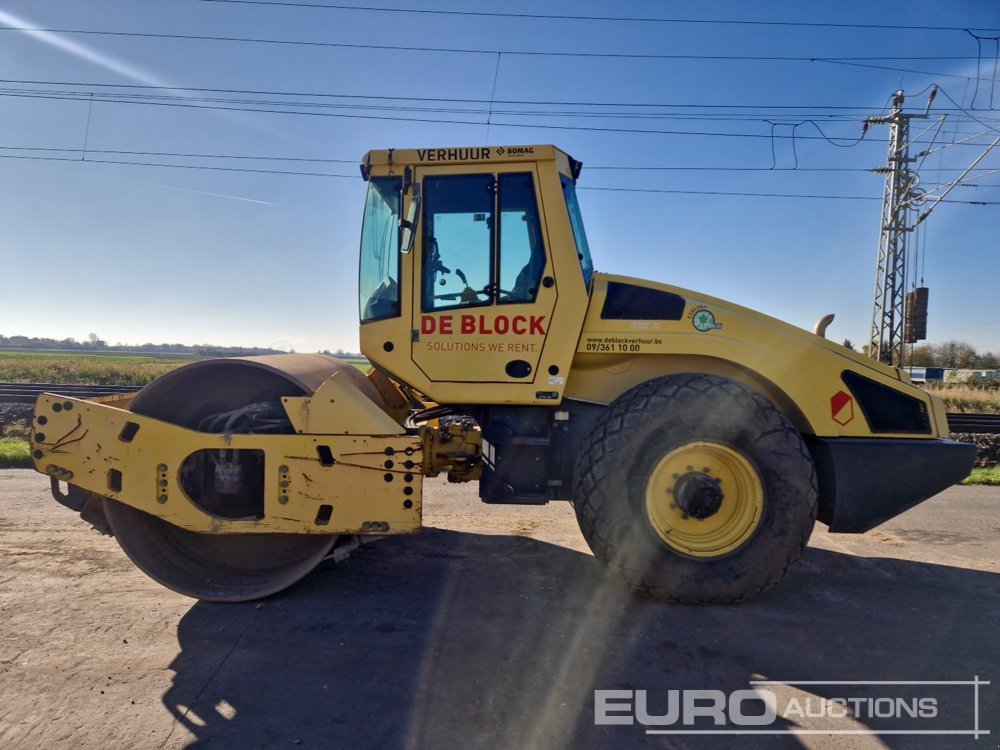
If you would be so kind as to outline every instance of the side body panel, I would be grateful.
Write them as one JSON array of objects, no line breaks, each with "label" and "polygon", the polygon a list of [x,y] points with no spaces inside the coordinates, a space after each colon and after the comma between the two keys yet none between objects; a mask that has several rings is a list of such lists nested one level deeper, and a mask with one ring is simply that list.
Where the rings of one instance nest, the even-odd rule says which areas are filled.
[{"label": "side body panel", "polygon": [[[400,533],[418,530],[421,516],[422,444],[418,436],[407,435],[363,395],[335,376],[312,397],[284,400],[299,434],[207,434],[102,404],[46,394],[39,398],[35,412],[36,430],[31,443],[35,469],[53,478],[155,515],[181,528],[204,533]],[[212,463],[220,457],[236,458],[243,451],[252,451],[261,457],[260,510],[255,517],[222,517],[206,510],[188,494],[191,484],[186,467],[204,451]],[[352,400],[368,406],[351,415],[352,434],[345,434],[340,412],[324,422],[324,411],[334,393],[339,401]]]},{"label": "side body panel", "polygon": [[[565,393],[566,397],[597,403],[609,403],[626,390],[661,375],[679,372],[703,372],[725,376],[755,388],[777,405],[803,433],[823,436],[933,438],[949,433],[941,401],[901,379],[898,370],[880,364],[818,336],[752,310],[685,289],[619,276],[596,274],[592,296]],[[843,379],[844,372],[852,372],[917,402],[913,409],[926,415],[927,429],[874,432],[862,405]],[[664,295],[662,306],[671,319],[624,319],[620,315],[639,315],[616,303],[614,295],[621,288],[653,290]]]}]

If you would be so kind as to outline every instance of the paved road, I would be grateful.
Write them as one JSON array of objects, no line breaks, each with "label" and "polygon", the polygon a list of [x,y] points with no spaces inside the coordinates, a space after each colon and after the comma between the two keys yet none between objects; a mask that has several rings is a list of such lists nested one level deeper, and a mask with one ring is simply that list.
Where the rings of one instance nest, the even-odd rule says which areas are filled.
[{"label": "paved road", "polygon": [[[1000,734],[1000,489],[956,487],[866,536],[831,536],[818,526],[806,555],[779,586],[748,606],[706,607],[664,605],[634,598],[589,555],[567,505],[505,508],[478,504],[473,488],[428,481],[424,532],[365,546],[343,565],[326,564],[290,591],[254,605],[203,604],[162,589],[133,568],[112,540],[102,537],[48,498],[47,480],[29,471],[0,471],[0,748],[626,748],[630,747],[877,748],[996,747]],[[986,737],[887,735],[717,737],[645,734],[642,726],[595,726],[594,689],[646,690],[650,713],[664,713],[672,690],[739,690],[752,679],[774,680],[782,705],[817,706],[822,698],[889,695],[909,700],[932,695],[942,716],[881,726],[973,729],[972,686],[899,687],[791,686],[795,680],[972,680],[975,675],[994,684],[980,688],[980,727],[993,731]],[[823,719],[786,717],[774,727],[831,727]],[[859,719],[836,725],[862,730],[876,723]]]}]

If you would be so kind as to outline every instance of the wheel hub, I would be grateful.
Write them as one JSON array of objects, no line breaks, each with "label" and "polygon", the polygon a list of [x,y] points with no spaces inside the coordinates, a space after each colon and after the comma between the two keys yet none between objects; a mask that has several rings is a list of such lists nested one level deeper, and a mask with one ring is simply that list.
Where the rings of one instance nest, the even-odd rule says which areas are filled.
[{"label": "wheel hub", "polygon": [[672,493],[677,506],[688,516],[701,520],[709,518],[719,512],[725,497],[721,487],[721,480],[715,479],[703,472],[688,472],[678,479]]},{"label": "wheel hub", "polygon": [[650,528],[664,545],[686,556],[702,559],[722,557],[734,552],[750,540],[760,524],[764,509],[764,489],[756,467],[740,450],[726,444],[707,441],[691,441],[671,450],[654,464],[647,478],[645,490],[645,509]]}]

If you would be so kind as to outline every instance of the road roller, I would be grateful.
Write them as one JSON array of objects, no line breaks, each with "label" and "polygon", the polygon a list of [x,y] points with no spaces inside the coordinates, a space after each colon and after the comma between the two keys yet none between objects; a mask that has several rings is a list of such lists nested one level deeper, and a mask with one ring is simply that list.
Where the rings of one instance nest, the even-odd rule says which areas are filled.
[{"label": "road roller", "polygon": [[776,583],[802,553],[817,520],[839,533],[866,532],[967,476],[975,447],[951,441],[943,403],[912,384],[907,374],[825,339],[826,318],[811,332],[726,301],[663,282],[595,272],[576,191],[583,165],[552,145],[373,150],[359,164],[367,192],[361,228],[358,290],[361,349],[372,365],[367,375],[332,356],[301,354],[196,361],[162,376],[133,395],[86,400],[46,393],[35,406],[31,447],[35,468],[51,478],[54,497],[110,536],[142,571],[168,588],[204,601],[243,601],[268,596],[295,583],[327,558],[343,559],[362,542],[421,529],[424,479],[444,475],[452,482],[477,482],[481,501],[500,504],[570,503],[594,556],[637,592],[662,600],[721,604],[749,600]]}]

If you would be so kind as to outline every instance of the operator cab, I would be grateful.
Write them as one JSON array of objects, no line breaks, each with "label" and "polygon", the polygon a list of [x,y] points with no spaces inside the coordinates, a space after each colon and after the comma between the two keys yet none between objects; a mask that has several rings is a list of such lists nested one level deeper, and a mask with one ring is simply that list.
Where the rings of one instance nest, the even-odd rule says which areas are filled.
[{"label": "operator cab", "polygon": [[[520,147],[394,150],[368,153],[361,169],[369,183],[362,233],[359,286],[362,350],[378,367],[441,402],[533,404],[539,402],[558,403],[583,321],[593,269],[574,188],[581,165],[551,145]],[[490,382],[513,386],[499,394],[464,388],[460,385]],[[559,321],[559,336],[548,336],[553,321]]]}]

